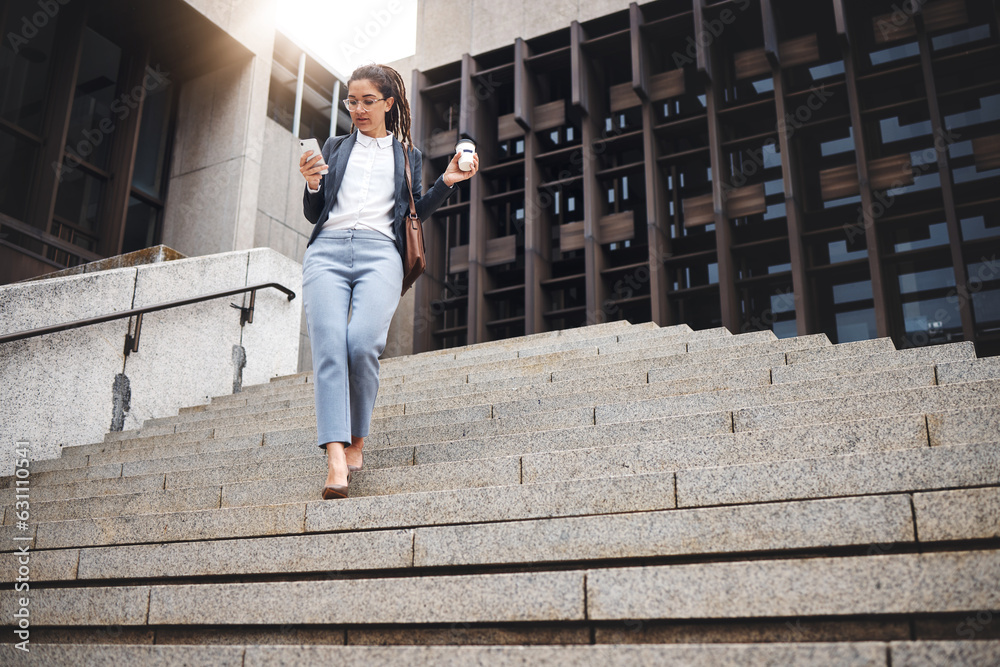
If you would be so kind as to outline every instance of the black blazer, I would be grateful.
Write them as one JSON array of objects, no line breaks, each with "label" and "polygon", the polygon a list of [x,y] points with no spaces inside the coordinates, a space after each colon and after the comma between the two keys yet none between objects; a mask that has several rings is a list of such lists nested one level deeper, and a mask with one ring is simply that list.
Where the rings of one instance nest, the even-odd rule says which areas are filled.
[{"label": "black blazer", "polygon": [[[334,205],[348,163],[348,159],[355,144],[358,130],[350,134],[328,138],[321,150],[323,160],[328,166],[328,174],[321,176],[318,193],[309,193],[308,184],[304,187],[303,209],[305,217],[314,225],[307,247],[316,239],[322,227],[321,221],[325,223]],[[420,151],[412,146],[410,156],[414,200],[418,217],[425,221],[454,191],[456,186],[447,186],[443,180],[443,175],[438,177],[431,189],[427,193],[421,194],[422,158]],[[402,144],[394,136],[393,143],[395,167],[395,179],[396,201],[393,228],[396,246],[401,258],[405,258],[404,237],[404,224],[409,212],[409,199],[404,176],[405,167]]]}]

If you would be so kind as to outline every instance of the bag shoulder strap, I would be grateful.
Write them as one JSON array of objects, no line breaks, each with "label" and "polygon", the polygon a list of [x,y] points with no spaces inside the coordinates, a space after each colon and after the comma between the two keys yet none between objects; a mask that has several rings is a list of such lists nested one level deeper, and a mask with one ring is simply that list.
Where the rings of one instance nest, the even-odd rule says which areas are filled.
[{"label": "bag shoulder strap", "polygon": [[409,196],[409,217],[419,221],[416,211],[412,188],[412,178],[409,157],[409,147],[405,144],[403,145],[405,169],[405,176],[407,188]]}]

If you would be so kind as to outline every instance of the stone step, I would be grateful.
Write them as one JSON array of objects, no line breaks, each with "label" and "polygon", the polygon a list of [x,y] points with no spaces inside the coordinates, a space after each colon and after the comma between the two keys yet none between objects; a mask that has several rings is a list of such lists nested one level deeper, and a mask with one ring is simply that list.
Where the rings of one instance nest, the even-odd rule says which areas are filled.
[{"label": "stone step", "polygon": [[[707,556],[775,552],[797,549],[915,543],[914,516],[908,494],[712,508],[661,511],[420,528],[241,539],[36,551],[32,568],[35,581],[159,579],[204,576],[227,576],[395,569],[399,568],[533,564],[671,556]],[[928,498],[924,503],[929,514],[948,502],[944,498]],[[0,558],[0,565],[17,557],[13,552]]]},{"label": "stone step", "polygon": [[586,599],[588,618],[597,620],[628,619],[683,619],[866,614],[945,613],[997,608],[1000,603],[1000,551],[883,555],[861,558],[821,558],[588,570],[586,580]]},{"label": "stone step", "polygon": [[844,343],[833,346],[825,347],[816,346],[788,351],[787,358],[787,364],[806,363],[841,358],[847,356],[890,354],[897,351],[891,338],[885,337]]},{"label": "stone step", "polygon": [[736,466],[686,469],[662,473],[526,484],[511,480],[508,486],[354,497],[336,502],[314,502],[83,519],[38,523],[35,545],[38,549],[216,539],[315,532],[396,528],[643,511],[680,507],[691,508],[876,494],[919,492],[1000,485],[1000,450],[994,442],[988,443],[870,453],[802,460],[791,460]]},{"label": "stone step", "polygon": [[[756,432],[727,433],[707,436],[663,437],[674,431],[689,433],[690,425],[672,419],[656,420],[643,430],[624,431],[617,424],[599,428],[620,430],[587,439],[543,437],[527,442],[503,439],[497,443],[456,443],[444,449],[417,447],[416,470],[414,448],[366,449],[365,470],[355,474],[352,496],[497,484],[500,479],[512,480],[514,471],[519,469],[519,479],[508,483],[530,483],[611,475],[662,472],[694,467],[725,465],[923,447],[929,442],[924,415],[903,415],[882,420],[824,424]],[[171,489],[223,485],[222,506],[265,505],[280,497],[288,502],[315,499],[317,481],[325,476],[325,464],[312,441],[254,449],[253,463],[233,464],[229,453],[192,460],[187,455],[142,461],[143,467],[127,471],[145,478],[155,472],[169,472],[165,484]],[[1000,438],[1000,423],[977,410],[933,416],[945,426],[937,430],[936,439],[947,444]],[[435,465],[459,461],[484,461],[485,467]],[[44,507],[56,500],[50,493],[60,487],[42,486],[50,495],[36,507]],[[81,506],[73,511],[94,511],[77,497],[65,504]],[[509,467],[502,477],[498,466],[519,459],[520,468]]]},{"label": "stone step", "polygon": [[[950,410],[957,406],[972,407],[997,404],[997,397],[1000,390],[1000,379],[950,384],[946,385],[859,395],[850,395],[769,405],[739,408],[734,411],[734,431],[755,430],[806,423],[830,422],[839,419],[864,419],[882,417],[898,413],[904,405],[907,412],[938,412]],[[600,410],[596,421],[601,424]]]},{"label": "stone step", "polygon": [[[498,380],[504,383],[503,387],[520,387],[536,382],[546,382],[550,379],[563,380],[577,380],[582,377],[591,378],[599,377],[607,372],[606,364],[621,362],[611,357],[604,357],[597,364],[581,367],[579,363],[571,364],[575,377],[565,377],[566,371],[558,370],[553,371],[550,365],[541,364],[531,368],[532,372],[518,377],[509,377],[509,366],[498,372],[488,371],[490,376],[483,381],[470,384],[458,378],[455,382],[443,384],[437,380],[396,385],[383,383],[380,389],[377,405],[388,405],[406,401],[436,399],[473,392],[499,389]],[[774,353],[767,360],[734,362],[726,352],[722,359],[707,360],[703,358],[696,358],[697,365],[712,361],[713,366],[693,368],[691,372],[666,371],[663,367],[657,369],[657,374],[665,380],[680,377],[689,377],[718,374],[725,372],[785,365],[784,353]],[[230,405],[246,405],[250,402],[278,401],[312,396],[311,388],[304,387],[295,394],[277,394],[261,397],[257,400],[245,397],[219,397],[214,400],[220,408]],[[639,361],[624,368],[623,372],[636,374],[645,373],[650,366],[666,364],[672,367],[679,362],[691,359],[681,354],[672,354],[667,357],[654,357],[645,359],[641,350]],[[733,350],[748,351],[757,355],[768,351],[751,346],[736,346]],[[850,350],[856,354],[857,344],[852,344]],[[427,396],[428,391],[434,395]]]},{"label": "stone step", "polygon": [[528,363],[512,366],[508,364],[496,369],[482,369],[470,368],[468,373],[443,372],[433,375],[422,376],[403,383],[422,388],[459,383],[485,382],[517,375],[524,376],[551,372],[554,378],[558,373],[577,373],[577,375],[558,379],[574,379],[591,374],[596,367],[614,365],[622,370],[641,367],[652,368],[663,365],[702,363],[742,356],[753,356],[770,352],[781,352],[813,345],[830,345],[825,336],[782,339],[762,342],[757,338],[747,340],[743,338],[747,333],[729,338],[707,341],[702,341],[703,347],[693,348],[695,342],[645,348],[639,352],[627,348],[621,352],[600,354],[595,357],[574,359],[553,363]]},{"label": "stone step", "polygon": [[[561,571],[278,582],[158,585],[91,588],[44,588],[31,591],[32,621],[41,626],[118,625],[127,626],[198,625],[228,626],[306,624],[388,624],[554,622],[654,619],[739,619],[789,617],[964,613],[1000,607],[1000,550],[860,556],[565,570]],[[8,589],[0,594],[0,608],[8,619],[16,610],[16,592]]]},{"label": "stone step", "polygon": [[[522,416],[499,419],[483,419],[475,421],[426,426],[397,431],[381,431],[377,424],[372,423],[373,430],[366,439],[366,445],[381,446],[407,444],[465,437],[521,432],[562,427],[589,425],[595,423],[593,406],[543,412]],[[297,429],[310,430],[316,437],[315,416],[271,421],[265,427],[258,424],[243,424],[236,426],[219,427],[215,429],[216,437],[230,437],[258,433],[263,429],[270,432]]]},{"label": "stone step", "polygon": [[[803,428],[768,429],[730,434],[731,415],[727,410],[646,420],[617,422],[465,439],[457,441],[387,447],[366,446],[367,470],[470,459],[527,455],[522,473],[528,481],[550,469],[559,475],[578,476],[592,465],[612,464],[624,472],[662,464],[676,448],[695,447],[697,465],[719,465],[745,453],[758,451],[769,438],[790,437],[787,445],[773,448],[781,453],[802,445],[805,452],[816,451],[808,432],[829,433],[822,425]],[[79,481],[89,479],[105,482],[122,477],[121,494],[138,492],[129,479],[143,476],[144,480],[138,491],[273,479],[323,475],[322,455],[315,446],[315,429],[269,432],[262,447],[254,443],[247,449],[240,438],[218,441],[219,451],[211,451],[212,440],[150,449],[135,448],[102,455],[126,460],[106,463],[107,458],[96,459],[93,466],[34,474],[36,494],[55,486],[64,486],[64,495],[54,488],[46,500],[113,493],[105,483],[92,494]],[[929,439],[934,445],[995,439],[1000,428],[1000,417],[988,405],[976,410],[947,411],[929,414],[930,432],[923,428],[923,417],[893,417],[882,427],[878,421],[853,423],[877,447],[903,447]],[[601,446],[612,442],[618,447],[631,446],[618,457]],[[824,436],[829,442],[850,445],[836,430]],[[685,432],[687,439],[664,438],[665,434]],[[919,425],[904,432],[898,423]],[[541,457],[530,456],[537,452],[559,452]],[[845,433],[856,439],[862,437],[849,428]],[[560,453],[568,449],[580,450],[565,456]],[[146,480],[151,474],[159,475],[158,481]],[[66,462],[83,462],[78,456]],[[11,478],[4,478],[0,485],[9,484]],[[836,451],[830,446],[822,451]]]},{"label": "stone step", "polygon": [[[972,371],[981,372],[983,377],[997,377],[996,372],[989,370],[990,363],[980,366],[985,360],[974,360],[974,347],[968,343],[958,343],[930,348],[916,348],[887,355],[883,354],[866,357],[851,357],[852,363],[858,362],[857,372],[870,372],[893,368],[967,359],[967,364],[954,367],[954,371],[963,373],[969,378]],[[477,402],[465,388],[474,389],[466,383],[446,395],[427,398],[424,391],[405,393],[405,389],[396,393],[383,387],[378,396],[374,417],[399,416],[400,402],[428,404],[406,406],[407,411],[420,412],[447,404],[449,398],[461,397],[454,405],[471,405]],[[769,369],[776,383],[807,380],[846,374],[844,367],[842,362],[835,360],[820,361],[793,366],[778,365]],[[501,392],[500,396],[514,396],[521,390],[535,394],[564,393],[544,385],[562,385],[558,382],[544,382],[540,376],[538,386],[520,387],[514,389],[498,390],[489,382],[480,388],[487,390],[474,392],[483,395],[478,402],[487,402],[486,393]],[[313,404],[311,385],[306,393],[300,394],[298,399],[274,400],[267,408],[306,406]],[[643,368],[620,373],[623,378],[644,378],[647,374]],[[615,386],[615,382],[607,377],[590,377],[587,383],[598,383],[602,386]],[[713,375],[720,376],[731,370],[723,364],[710,369]],[[759,368],[751,369],[761,372],[766,364],[753,364]],[[214,410],[235,410],[235,407],[225,408],[221,405]],[[224,414],[242,414],[242,412],[227,412]],[[622,380],[637,385],[638,381]],[[955,381],[951,375],[947,381]],[[850,344],[854,350],[857,344]],[[249,412],[253,408],[244,408]]]},{"label": "stone step", "polygon": [[[411,365],[398,365],[386,370],[384,378],[418,376],[430,373],[461,372],[465,369],[493,370],[506,364],[539,363],[546,361],[559,361],[562,355],[571,359],[574,352],[582,356],[597,354],[618,353],[628,350],[635,350],[692,343],[699,341],[728,341],[734,338],[725,328],[717,328],[694,332],[667,331],[663,329],[581,339],[535,347],[524,347],[483,355],[465,356],[459,353],[454,360],[437,360],[431,364]],[[752,343],[755,339],[742,339],[742,344]],[[757,341],[774,340],[772,338],[756,338]]]},{"label": "stone step", "polygon": [[[690,501],[685,506],[705,506],[768,501],[939,490],[953,488],[998,485],[1000,452],[994,443],[984,443],[882,452],[722,467],[679,469],[676,473],[679,499],[683,479]],[[486,507],[476,508],[467,516],[458,510],[460,498],[477,497],[484,490],[474,489],[386,496],[370,496],[337,503],[309,503],[306,520],[307,531],[352,530],[491,521]],[[594,484],[603,488],[620,483],[661,480],[664,485],[671,472],[529,484],[506,488],[509,493],[549,485]],[[448,506],[431,506],[444,498],[454,498],[449,520],[436,516],[434,512],[449,513]],[[806,477],[800,481],[782,486],[777,480],[794,475]],[[810,469],[824,470],[829,478],[813,479]],[[861,465],[877,466],[869,470],[856,470]],[[390,514],[387,504],[395,508]]]},{"label": "stone step", "polygon": [[[932,364],[942,364],[950,362],[976,359],[974,343],[968,342],[960,342],[929,347],[904,349],[904,350],[813,361],[793,361],[787,365],[777,366],[771,370],[774,384],[881,370],[891,367],[899,367]],[[791,353],[787,355],[793,360],[798,353]]]},{"label": "stone step", "polygon": [[[780,385],[765,383],[730,386],[710,379],[701,386],[691,381],[664,381],[622,390],[594,390],[559,396],[492,404],[493,418],[502,418],[544,410],[562,409],[583,404],[598,405],[598,421],[606,422],[648,419],[685,413],[717,411],[741,406],[764,405],[847,394],[856,394],[931,386],[935,384],[934,367],[924,366],[889,370],[836,378],[824,378]],[[407,424],[405,415],[380,422],[388,429],[397,424]]]},{"label": "stone step", "polygon": [[610,667],[668,665],[683,665],[687,667],[769,667],[793,665],[800,667],[944,667],[993,667],[1000,662],[1000,640],[970,641],[816,642],[776,643],[634,644],[615,643],[590,645],[544,646],[495,645],[475,646],[253,645],[241,646],[160,644],[154,645],[100,644],[32,644],[30,661],[12,649],[12,665],[42,664],[59,665],[123,664],[169,666],[209,664],[219,667],[258,667],[282,665],[314,666],[337,664],[361,664],[373,667],[462,667],[470,665],[488,665],[492,667],[522,667],[529,664],[550,667]]},{"label": "stone step", "polygon": [[[32,499],[30,517],[34,522],[48,522],[103,517],[188,511],[221,508],[221,489],[217,486],[177,490],[172,489],[128,494],[99,495],[62,500],[39,501]],[[14,511],[7,511],[3,523],[10,526],[15,523]]]},{"label": "stone step", "polygon": [[[351,497],[337,501],[351,510],[346,517],[338,515],[329,508],[309,512],[309,525],[304,524],[308,507],[333,501],[322,501],[113,517],[93,517],[87,519],[38,523],[36,528],[35,549],[46,549],[205,540],[381,528],[380,523],[392,523],[399,527],[560,516],[568,516],[667,509],[674,506],[674,474],[624,476],[605,479],[599,485],[590,480],[410,493],[388,496]],[[317,482],[316,498],[322,485],[321,477]],[[13,549],[5,543],[0,548],[9,551]]]},{"label": "stone step", "polygon": [[879,493],[889,493],[1000,485],[1000,439],[987,442],[818,458],[787,460],[721,467],[692,468],[677,471],[677,506],[688,507],[753,503]]}]

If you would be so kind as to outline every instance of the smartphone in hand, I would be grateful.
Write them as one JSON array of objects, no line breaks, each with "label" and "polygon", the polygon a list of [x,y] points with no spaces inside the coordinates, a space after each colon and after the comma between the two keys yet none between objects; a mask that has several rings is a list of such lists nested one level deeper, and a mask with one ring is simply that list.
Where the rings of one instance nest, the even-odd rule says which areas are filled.
[{"label": "smartphone in hand", "polygon": [[[308,159],[312,159],[317,155],[321,155],[321,149],[317,139],[315,138],[311,138],[307,139],[301,139],[299,142],[302,154],[312,151],[312,155],[310,155]],[[329,172],[322,158],[319,164],[324,164],[324,169],[319,174],[325,175]]]}]

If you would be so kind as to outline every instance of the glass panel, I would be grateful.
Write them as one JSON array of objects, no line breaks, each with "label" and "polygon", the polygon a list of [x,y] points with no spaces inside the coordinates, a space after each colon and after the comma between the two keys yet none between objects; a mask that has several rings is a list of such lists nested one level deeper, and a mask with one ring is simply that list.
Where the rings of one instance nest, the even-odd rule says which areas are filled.
[{"label": "glass panel", "polygon": [[927,290],[938,289],[955,286],[954,272],[951,267],[899,274],[898,278],[901,294],[908,294]]},{"label": "glass panel", "polygon": [[47,99],[56,29],[61,5],[52,1],[53,7],[44,12],[38,0],[7,0],[7,19],[2,31],[3,46],[0,50],[0,117],[36,134],[41,133]]},{"label": "glass panel", "polygon": [[168,84],[149,88],[144,103],[137,148],[132,186],[156,198],[161,198],[164,170],[167,163],[166,152],[172,87]]},{"label": "glass panel", "polygon": [[0,130],[0,212],[26,222],[27,205],[38,152],[34,145],[1,129]]},{"label": "glass panel", "polygon": [[159,209],[145,203],[131,196],[128,209],[121,252],[126,253],[150,247],[156,243],[156,234],[159,215]]},{"label": "glass panel", "polygon": [[946,222],[932,224],[919,224],[909,225],[896,229],[893,236],[895,253],[945,245],[949,242]]},{"label": "glass panel", "polygon": [[111,137],[117,122],[127,116],[130,110],[131,99],[125,100],[116,98],[118,77],[121,60],[121,48],[89,28],[85,28],[75,96],[72,108],[66,151],[79,160],[88,162],[102,168],[106,167],[111,145]]},{"label": "glass panel", "polygon": [[967,241],[1000,236],[1000,218],[994,221],[987,221],[983,215],[973,217],[960,220],[963,240]]},{"label": "glass panel", "polygon": [[68,164],[63,167],[63,174],[58,191],[55,210],[56,215],[66,219],[86,231],[96,234],[98,227],[98,217],[104,186],[104,181],[85,172],[80,167],[72,168]]},{"label": "glass panel", "polygon": [[841,343],[872,339],[877,337],[876,330],[874,308],[836,313],[837,343]]},{"label": "glass panel", "polygon": [[1000,261],[994,256],[979,262],[967,264],[968,278],[968,288],[972,298],[972,310],[977,332],[994,331],[1000,329]]},{"label": "glass panel", "polygon": [[835,304],[847,303],[866,300],[873,297],[872,289],[870,280],[842,284],[833,286],[833,300]]}]

